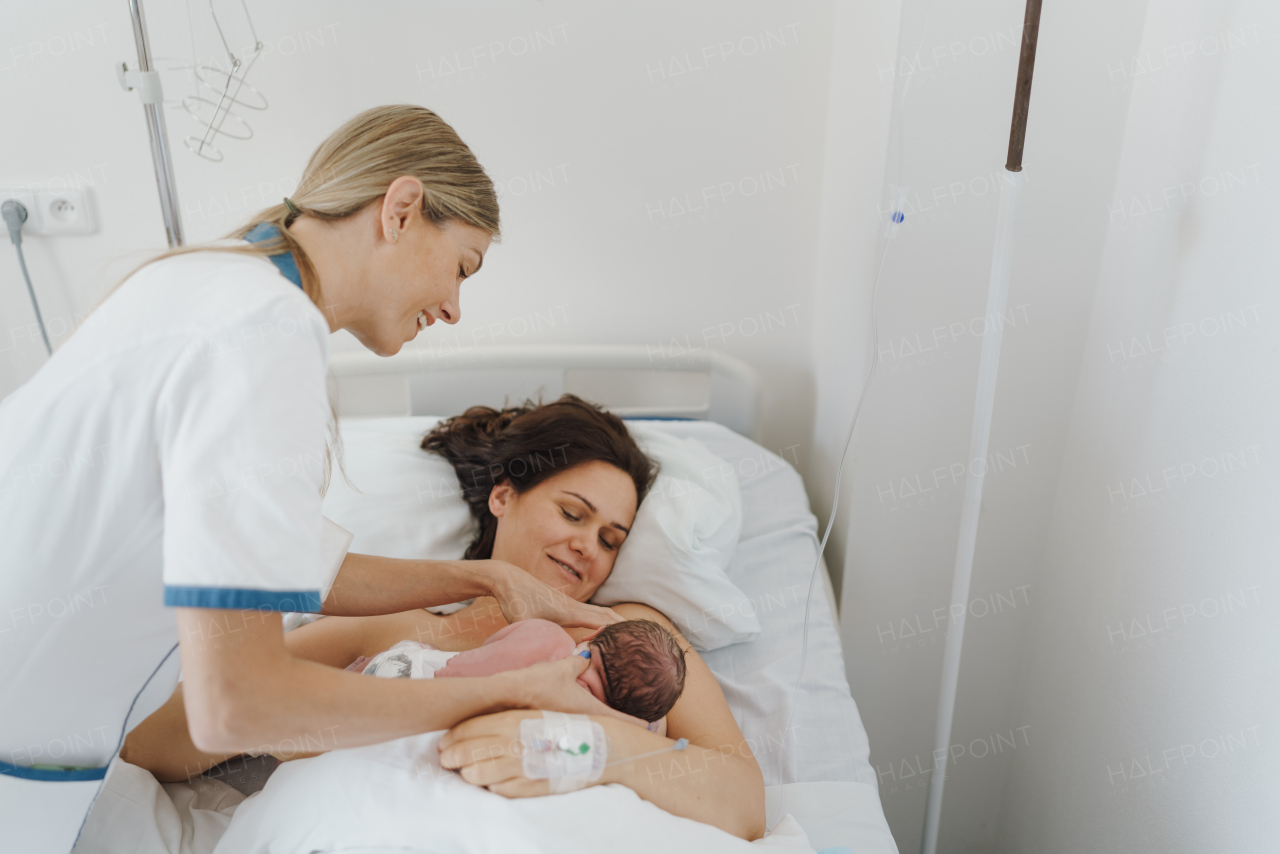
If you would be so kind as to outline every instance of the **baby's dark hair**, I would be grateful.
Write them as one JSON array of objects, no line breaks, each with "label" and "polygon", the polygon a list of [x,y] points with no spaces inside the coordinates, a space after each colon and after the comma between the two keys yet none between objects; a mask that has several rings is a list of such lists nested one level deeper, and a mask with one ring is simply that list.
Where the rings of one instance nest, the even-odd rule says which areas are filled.
[{"label": "baby's dark hair", "polygon": [[683,691],[686,669],[684,652],[673,636],[660,624],[647,620],[628,620],[608,626],[590,642],[593,654],[601,655],[605,679],[605,700],[610,707],[649,722],[658,721],[670,711]]}]

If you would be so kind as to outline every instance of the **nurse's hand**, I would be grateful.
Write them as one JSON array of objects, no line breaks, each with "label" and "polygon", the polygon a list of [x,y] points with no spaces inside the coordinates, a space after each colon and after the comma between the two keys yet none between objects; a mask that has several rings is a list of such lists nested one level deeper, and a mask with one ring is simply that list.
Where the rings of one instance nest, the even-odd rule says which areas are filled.
[{"label": "nurse's hand", "polygon": [[578,655],[571,655],[558,661],[533,665],[505,674],[518,681],[515,691],[516,705],[524,709],[553,711],[565,713],[608,717],[643,728],[649,726],[644,721],[616,710],[601,702],[576,679],[590,666],[589,660]]},{"label": "nurse's hand", "polygon": [[510,623],[531,619],[544,619],[565,627],[582,627],[597,629],[625,620],[611,609],[579,602],[542,582],[529,573],[505,561],[487,560],[474,562],[485,565],[484,570],[489,579],[490,593],[496,600],[506,620]]}]

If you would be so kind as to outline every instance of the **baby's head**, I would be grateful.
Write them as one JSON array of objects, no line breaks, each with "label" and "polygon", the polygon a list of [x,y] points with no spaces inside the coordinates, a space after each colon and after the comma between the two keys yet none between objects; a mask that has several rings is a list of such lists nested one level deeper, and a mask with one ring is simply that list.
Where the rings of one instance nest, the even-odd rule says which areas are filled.
[{"label": "baby's head", "polygon": [[607,626],[589,642],[592,659],[598,661],[604,702],[614,709],[649,722],[657,721],[668,713],[682,693],[686,671],[684,652],[671,634],[659,624],[648,620],[628,620]]}]

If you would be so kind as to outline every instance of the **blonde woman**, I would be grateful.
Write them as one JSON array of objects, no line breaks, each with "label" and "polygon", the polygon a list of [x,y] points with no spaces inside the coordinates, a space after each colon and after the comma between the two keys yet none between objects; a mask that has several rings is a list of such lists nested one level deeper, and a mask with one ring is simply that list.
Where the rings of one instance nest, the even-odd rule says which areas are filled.
[{"label": "blonde woman", "polygon": [[437,114],[417,106],[386,106],[363,112],[335,132],[312,156],[292,198],[264,211],[224,243],[172,251],[136,270],[26,384],[0,403],[0,637],[0,835],[13,850],[69,850],[127,731],[155,709],[176,683],[174,652],[180,648],[187,726],[196,747],[211,752],[237,751],[326,733],[336,747],[355,746],[445,728],[479,714],[523,707],[611,715],[576,679],[585,659],[542,665],[536,680],[521,674],[454,680],[370,680],[291,655],[284,643],[279,612],[306,610],[349,616],[386,614],[489,595],[510,619],[538,616],[566,625],[595,628],[620,619],[611,611],[583,605],[503,561],[395,561],[344,553],[344,541],[321,517],[331,410],[326,391],[329,334],[344,328],[379,355],[392,355],[427,326],[459,321],[459,285],[480,270],[490,242],[500,234],[494,186],[467,146]]}]

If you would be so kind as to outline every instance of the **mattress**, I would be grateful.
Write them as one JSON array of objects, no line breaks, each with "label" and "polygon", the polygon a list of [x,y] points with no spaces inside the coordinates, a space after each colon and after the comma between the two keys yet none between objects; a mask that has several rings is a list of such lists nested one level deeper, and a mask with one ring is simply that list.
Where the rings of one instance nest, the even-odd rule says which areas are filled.
[{"label": "mattress", "polygon": [[[726,572],[746,597],[739,607],[755,610],[763,630],[757,640],[703,653],[764,773],[769,827],[789,812],[801,823],[815,849],[844,848],[856,854],[897,854],[881,807],[866,734],[848,687],[828,585],[811,574],[817,557],[817,529],[800,476],[787,461],[719,424],[699,421],[649,421],[666,433],[698,440],[735,469],[743,496],[743,531]],[[175,808],[153,797],[162,790],[147,773],[110,773],[77,852],[113,850],[92,838],[108,829],[96,820],[108,811],[118,812],[112,826],[130,827],[134,851],[206,854],[244,795],[262,787],[275,761],[265,756],[261,762],[233,761],[192,782],[162,786]],[[807,597],[809,593],[807,648],[801,668]],[[154,833],[148,825],[147,810],[155,812]],[[155,837],[151,844],[143,844],[138,834]]]}]

